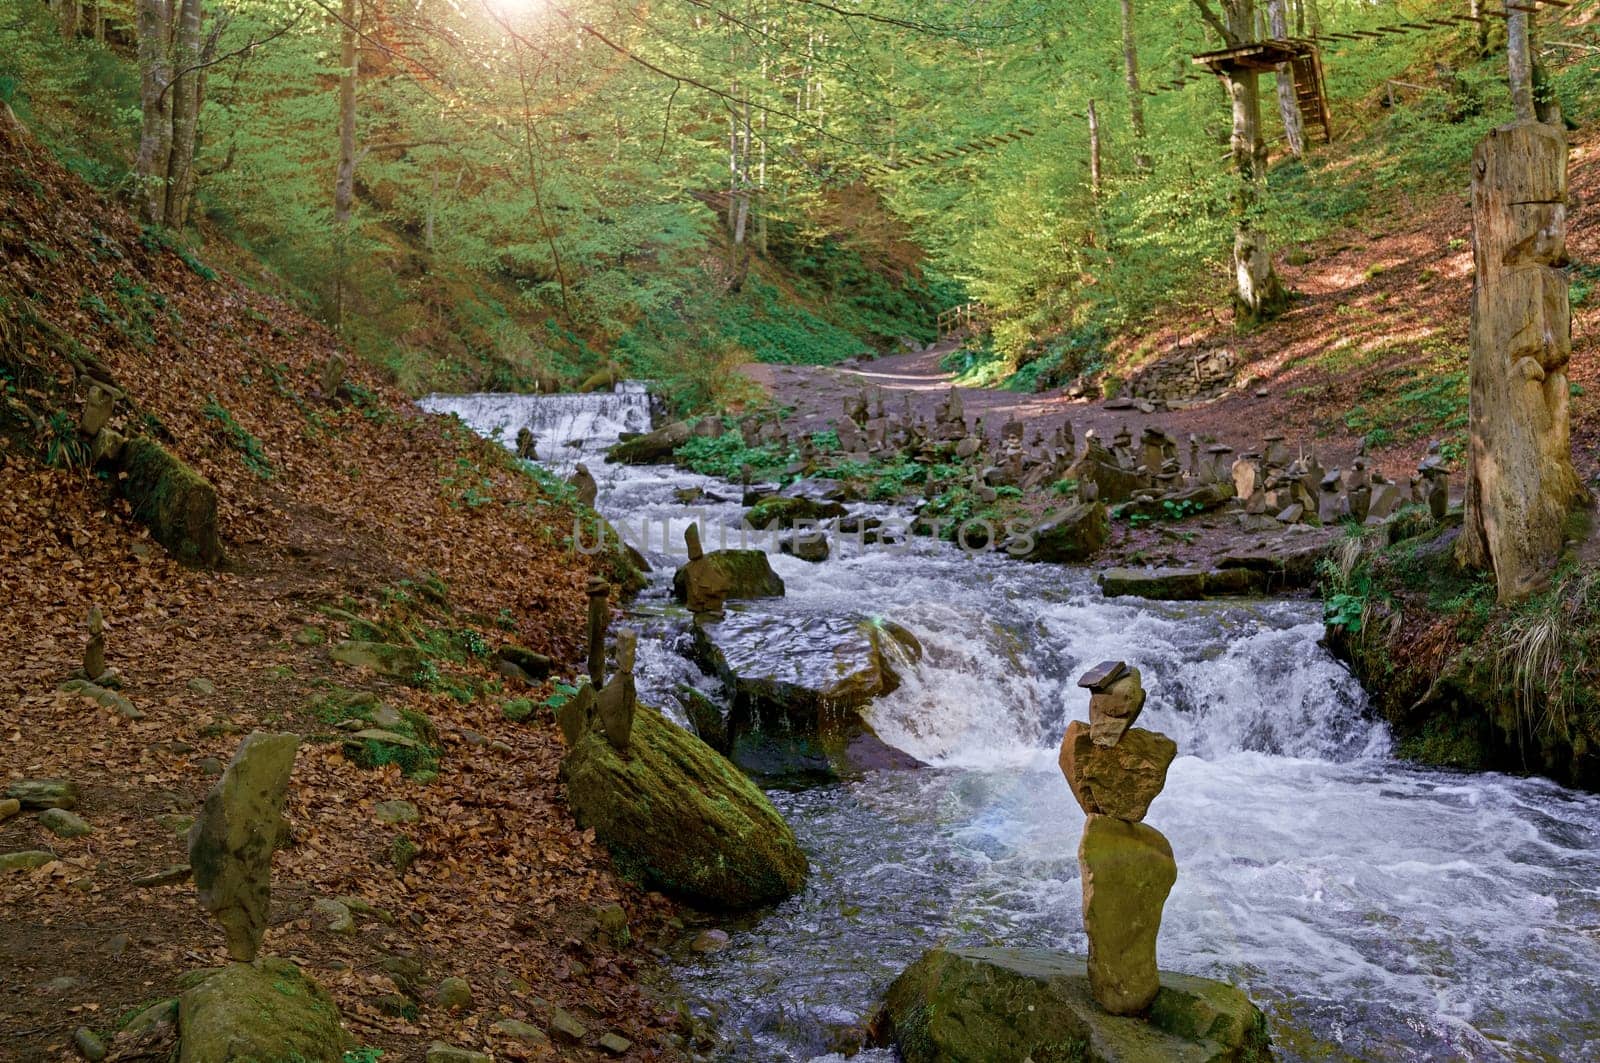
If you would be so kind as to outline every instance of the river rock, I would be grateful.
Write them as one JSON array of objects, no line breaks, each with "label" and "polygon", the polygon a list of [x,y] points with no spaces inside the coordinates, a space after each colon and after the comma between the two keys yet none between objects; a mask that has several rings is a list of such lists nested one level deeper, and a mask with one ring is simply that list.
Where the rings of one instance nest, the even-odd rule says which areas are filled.
[{"label": "river rock", "polygon": [[593,475],[584,463],[578,463],[573,474],[567,481],[575,490],[577,501],[582,505],[592,509],[597,501],[598,485]]},{"label": "river rock", "polygon": [[435,990],[434,1001],[438,1006],[447,1009],[458,1009],[470,1006],[474,997],[470,984],[466,979],[454,975],[443,979]]},{"label": "river rock", "polygon": [[1139,728],[1131,728],[1112,746],[1102,746],[1093,742],[1091,726],[1075,720],[1067,728],[1060,750],[1059,766],[1085,814],[1110,816],[1130,822],[1138,822],[1143,819],[1151,803],[1164,787],[1168,767],[1176,754],[1177,744],[1164,735]]},{"label": "river rock", "polygon": [[840,502],[814,498],[787,496],[764,498],[747,511],[745,521],[751,528],[764,530],[774,526],[786,530],[794,528],[797,523],[801,525],[819,525],[823,522],[845,516],[847,510]]},{"label": "river rock", "polygon": [[492,1032],[528,1047],[544,1049],[549,1046],[550,1040],[543,1030],[522,1021],[508,1018],[497,1022],[490,1028]]},{"label": "river rock", "polygon": [[1099,573],[1098,581],[1105,597],[1132,596],[1155,600],[1202,600],[1206,594],[1206,573],[1204,569],[1188,568],[1165,568],[1149,569],[1113,568]]},{"label": "river rock", "polygon": [[1080,843],[1079,860],[1082,879],[1084,923],[1089,942],[1088,973],[1093,998],[1113,1015],[1134,1015],[1148,1008],[1161,988],[1156,959],[1156,944],[1163,907],[1178,872],[1168,839],[1149,825],[1098,815],[1089,815]]},{"label": "river rock", "polygon": [[255,964],[231,963],[182,994],[179,1000],[179,1063],[234,1063],[245,1060],[293,1060],[308,1063],[340,1063],[351,1042],[342,1027],[335,1002],[323,988],[286,960],[268,957]]},{"label": "river rock", "polygon": [[1124,673],[1091,694],[1090,709],[1090,735],[1095,745],[1103,747],[1116,746],[1142,712],[1147,696],[1141,684],[1139,669],[1127,669]]},{"label": "river rock", "polygon": [[300,738],[295,735],[257,732],[247,737],[210,793],[189,835],[188,848],[200,902],[224,927],[230,958],[247,964],[256,958],[269,917],[271,856],[288,830],[281,811]]},{"label": "river rock", "polygon": [[52,852],[37,850],[30,850],[0,854],[0,872],[37,869],[55,860],[56,856]]},{"label": "river rock", "polygon": [[731,611],[719,620],[702,619],[694,625],[694,652],[698,662],[734,692],[734,714],[782,719],[803,734],[814,734],[855,718],[856,710],[874,698],[891,692],[901,684],[897,670],[920,659],[920,647],[909,633],[897,625],[850,617],[785,615]]},{"label": "river rock", "polygon": [[1098,553],[1109,541],[1110,527],[1107,509],[1102,502],[1073,503],[1063,511],[1044,520],[1023,537],[1013,537],[1006,545],[1007,552],[1024,560],[1054,563],[1075,563],[1084,561]]},{"label": "river rock", "polygon": [[629,755],[624,759],[596,729],[583,735],[560,767],[573,813],[580,826],[594,829],[624,873],[654,889],[707,909],[739,909],[774,902],[795,892],[804,884],[809,865],[790,828],[761,791],[725,759],[688,732],[673,725],[653,709],[640,705],[635,717]]},{"label": "river rock", "polygon": [[21,812],[21,802],[15,798],[8,797],[0,800],[0,824]]},{"label": "river rock", "polygon": [[1242,992],[1224,983],[1162,971],[1161,989],[1144,1017],[1107,1015],[1093,999],[1084,959],[1054,950],[989,948],[957,949],[934,948],[925,954],[889,986],[885,1009],[888,1031],[907,1063],[1050,1060],[1090,1063],[1267,1063],[1273,1058],[1265,1018]]},{"label": "river rock", "polygon": [[75,783],[64,779],[43,778],[39,779],[24,779],[10,784],[5,791],[5,797],[19,801],[21,809],[38,811],[53,808],[76,809],[78,801],[78,788]]},{"label": "river rock", "polygon": [[405,680],[413,678],[422,667],[422,652],[414,647],[367,641],[352,640],[337,644],[329,652],[330,657],[336,661],[358,667],[362,667],[389,677]]},{"label": "river rock", "polygon": [[40,813],[38,822],[52,833],[62,838],[76,838],[91,834],[94,830],[84,819],[73,812],[60,808],[51,808]]},{"label": "river rock", "polygon": [[449,1045],[444,1042],[434,1041],[425,1055],[425,1063],[493,1063],[493,1057],[483,1052]]},{"label": "river rock", "polygon": [[676,449],[688,441],[692,434],[692,427],[686,422],[675,422],[653,432],[617,443],[607,450],[606,461],[615,464],[650,464],[670,462]]},{"label": "river rock", "polygon": [[758,549],[723,549],[709,552],[679,567],[673,577],[673,591],[675,599],[685,602],[692,612],[718,611],[721,601],[781,597],[786,593],[783,581],[772,569],[766,554]]}]

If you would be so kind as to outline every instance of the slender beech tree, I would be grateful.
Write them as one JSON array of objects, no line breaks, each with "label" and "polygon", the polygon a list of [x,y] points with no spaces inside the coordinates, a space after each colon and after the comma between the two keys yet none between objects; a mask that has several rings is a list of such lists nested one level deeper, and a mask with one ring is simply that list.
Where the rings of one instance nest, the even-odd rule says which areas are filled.
[{"label": "slender beech tree", "polygon": [[1152,161],[1147,147],[1145,118],[1139,74],[1133,0],[1121,0],[1121,31],[1125,81],[1127,89],[1130,119],[1135,145],[1135,166],[1142,171],[1149,171],[1152,167]]},{"label": "slender beech tree", "polygon": [[[1293,74],[1288,64],[1283,64],[1276,70],[1276,87],[1280,114],[1289,151],[1297,158],[1303,156],[1305,147],[1305,136]],[[1275,39],[1284,39],[1288,38],[1287,0],[1268,0],[1268,13],[1271,36]]]},{"label": "slender beech tree", "polygon": [[207,39],[203,34],[203,0],[138,0],[137,48],[140,71],[141,137],[135,166],[136,192],[142,217],[149,223],[180,229],[186,224],[195,184],[194,161],[200,134],[200,115],[204,101],[205,69],[212,61],[221,26],[220,22]]}]

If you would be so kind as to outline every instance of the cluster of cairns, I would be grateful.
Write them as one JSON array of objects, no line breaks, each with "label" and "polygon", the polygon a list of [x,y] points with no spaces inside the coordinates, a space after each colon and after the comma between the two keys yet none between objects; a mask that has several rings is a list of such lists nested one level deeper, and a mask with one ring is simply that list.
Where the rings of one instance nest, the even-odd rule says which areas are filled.
[{"label": "cluster of cairns", "polygon": [[1138,670],[1118,660],[1097,665],[1078,680],[1091,694],[1089,724],[1074,720],[1067,729],[1060,749],[1060,768],[1087,817],[1079,847],[1084,923],[1088,939],[1088,974],[1092,996],[1107,1011],[1116,1015],[1136,1015],[1148,1008],[1161,988],[1155,948],[1163,907],[1178,873],[1170,844],[1160,832],[1142,822],[1152,801],[1161,791],[1178,747],[1168,736],[1133,726],[1147,701]]},{"label": "cluster of cairns", "polygon": [[556,719],[569,748],[576,746],[586,733],[597,727],[620,756],[628,755],[637,707],[637,697],[634,670],[638,636],[635,630],[623,629],[618,632],[615,653],[617,673],[607,680],[605,643],[610,586],[597,576],[588,583],[588,683],[581,685],[577,693],[556,710]]},{"label": "cluster of cairns", "polygon": [[[1184,444],[1159,427],[1147,426],[1136,437],[1125,424],[1108,443],[1091,430],[1084,433],[1081,449],[1073,424],[1064,422],[1048,435],[1036,428],[1031,434],[1015,416],[996,428],[978,417],[970,425],[957,390],[952,388],[929,420],[918,416],[907,394],[900,409],[890,408],[882,389],[863,390],[846,399],[835,429],[845,458],[864,461],[905,455],[928,465],[955,460],[973,465],[973,490],[982,501],[994,501],[996,488],[1013,487],[1030,492],[1067,478],[1076,482],[1080,500],[1114,505],[1131,502],[1189,504],[1191,513],[1226,505],[1238,512],[1240,523],[1257,529],[1348,520],[1378,523],[1409,503],[1423,505],[1442,518],[1450,496],[1446,463],[1436,442],[1410,483],[1395,483],[1369,466],[1363,450],[1346,469],[1327,469],[1304,447],[1292,449],[1281,435],[1268,435],[1259,448],[1238,455],[1233,447],[1191,435]],[[746,446],[793,446],[797,460],[785,471],[804,476],[817,470],[819,455],[809,434],[792,438],[777,420],[752,414],[738,424]],[[698,434],[717,435],[722,423],[708,418],[695,427]]]}]

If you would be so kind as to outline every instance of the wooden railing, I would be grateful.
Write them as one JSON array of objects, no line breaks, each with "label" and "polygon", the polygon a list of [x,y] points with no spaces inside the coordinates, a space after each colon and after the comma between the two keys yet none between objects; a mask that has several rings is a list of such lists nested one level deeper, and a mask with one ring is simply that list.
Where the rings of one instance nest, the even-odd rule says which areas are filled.
[{"label": "wooden railing", "polygon": [[978,333],[987,330],[987,310],[981,302],[970,301],[941,312],[937,319],[937,327],[940,338],[960,332]]}]

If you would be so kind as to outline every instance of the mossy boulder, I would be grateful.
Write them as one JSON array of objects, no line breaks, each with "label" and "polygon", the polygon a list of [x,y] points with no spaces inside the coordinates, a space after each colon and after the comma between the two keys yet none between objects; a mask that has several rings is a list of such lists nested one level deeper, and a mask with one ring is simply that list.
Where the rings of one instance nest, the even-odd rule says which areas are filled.
[{"label": "mossy boulder", "polygon": [[1075,503],[1033,527],[1025,536],[1007,543],[1006,548],[1009,553],[1024,560],[1053,563],[1077,563],[1087,560],[1103,549],[1110,537],[1110,524],[1108,512],[1104,504],[1098,501],[1087,503]]},{"label": "mossy boulder", "polygon": [[349,640],[333,646],[328,653],[333,660],[356,667],[364,668],[389,677],[409,681],[423,668],[423,653],[417,648],[373,641]]},{"label": "mossy boulder", "polygon": [[1162,988],[1143,1016],[1112,1016],[1101,1009],[1091,994],[1084,959],[1053,950],[985,948],[967,949],[934,948],[901,974],[888,989],[885,1010],[890,1034],[907,1063],[993,1063],[1029,1060],[1054,1063],[1262,1063],[1273,1058],[1265,1018],[1243,992],[1225,983],[1163,971]]},{"label": "mossy boulder", "polygon": [[179,1063],[276,1063],[293,1059],[297,1063],[341,1063],[345,1051],[353,1045],[342,1027],[337,1007],[328,993],[293,964],[283,959],[265,958],[254,964],[232,963],[183,993],[179,1000]]},{"label": "mossy boulder", "polygon": [[214,487],[194,470],[151,439],[140,436],[128,442],[123,454],[122,493],[131,505],[135,518],[148,527],[153,537],[183,563],[216,567],[224,559],[218,530],[217,497]]},{"label": "mossy boulder", "polygon": [[617,443],[607,451],[606,462],[616,464],[653,464],[670,462],[676,449],[688,441],[692,433],[692,426],[686,422],[675,422],[655,431]]},{"label": "mossy boulder", "polygon": [[797,522],[817,523],[845,516],[847,512],[846,507],[837,501],[806,497],[777,496],[765,498],[750,508],[745,517],[746,522],[751,528],[765,529],[774,525],[783,529],[792,529]]},{"label": "mossy boulder", "polygon": [[[724,549],[707,552],[701,560],[706,563],[703,567],[712,569],[727,599],[749,599],[782,597],[786,590],[782,580],[772,569],[766,553],[757,549]],[[680,566],[674,574],[673,585],[674,597],[680,601],[688,601],[691,562]]]},{"label": "mossy boulder", "polygon": [[581,826],[594,829],[624,873],[646,885],[704,909],[735,910],[776,902],[802,888],[809,864],[792,831],[763,793],[728,761],[692,734],[670,723],[655,710],[641,705],[635,719],[628,753],[620,756],[597,728],[584,734],[561,765],[573,814]]}]

